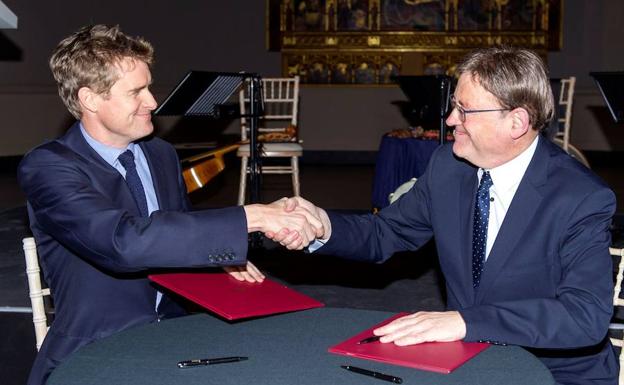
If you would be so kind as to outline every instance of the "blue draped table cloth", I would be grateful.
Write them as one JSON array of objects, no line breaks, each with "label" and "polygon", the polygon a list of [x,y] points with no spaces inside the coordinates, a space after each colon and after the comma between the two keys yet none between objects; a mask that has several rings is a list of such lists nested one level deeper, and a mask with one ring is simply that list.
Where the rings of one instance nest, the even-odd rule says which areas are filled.
[{"label": "blue draped table cloth", "polygon": [[399,186],[414,177],[418,178],[423,174],[427,166],[429,160],[433,152],[439,145],[439,141],[413,138],[403,138],[391,137],[384,135],[381,142],[377,156],[374,177],[372,200],[373,207],[380,209],[386,207],[389,203],[388,197],[390,193],[394,192]]}]

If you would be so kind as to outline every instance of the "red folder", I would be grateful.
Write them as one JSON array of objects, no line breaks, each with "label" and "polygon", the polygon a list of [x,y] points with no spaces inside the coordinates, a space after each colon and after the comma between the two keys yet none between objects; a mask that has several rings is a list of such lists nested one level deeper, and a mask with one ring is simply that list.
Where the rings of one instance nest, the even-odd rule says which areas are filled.
[{"label": "red folder", "polygon": [[261,283],[240,282],[226,273],[175,273],[167,274],[150,275],[149,279],[170,290],[208,309],[229,320],[260,316],[306,309],[325,306],[324,304],[276,282],[266,279]]},{"label": "red folder", "polygon": [[479,343],[465,343],[460,341],[450,342],[432,342],[400,347],[392,343],[375,342],[357,345],[363,339],[373,336],[373,330],[409,313],[401,313],[339,344],[329,348],[329,352],[391,364],[447,374],[454,370],[487,348],[489,344]]}]

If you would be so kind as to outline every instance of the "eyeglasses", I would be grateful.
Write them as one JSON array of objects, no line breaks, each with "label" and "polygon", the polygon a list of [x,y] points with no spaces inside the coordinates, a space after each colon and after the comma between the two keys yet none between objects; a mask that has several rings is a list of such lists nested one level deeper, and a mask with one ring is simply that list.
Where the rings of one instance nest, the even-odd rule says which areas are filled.
[{"label": "eyeglasses", "polygon": [[459,113],[460,120],[463,124],[466,120],[466,115],[473,113],[490,112],[495,112],[508,111],[512,110],[508,108],[492,109],[478,109],[470,110],[466,109],[459,104],[457,102],[454,95],[451,98],[450,103],[452,108],[451,113],[455,108]]}]

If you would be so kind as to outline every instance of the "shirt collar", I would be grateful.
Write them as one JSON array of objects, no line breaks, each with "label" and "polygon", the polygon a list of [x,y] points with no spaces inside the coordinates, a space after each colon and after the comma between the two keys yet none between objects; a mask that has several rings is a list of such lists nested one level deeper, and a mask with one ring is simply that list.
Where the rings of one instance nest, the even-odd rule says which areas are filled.
[{"label": "shirt collar", "polygon": [[119,155],[129,149],[134,153],[136,158],[136,146],[134,143],[130,143],[127,148],[121,149],[105,145],[90,136],[84,128],[82,122],[80,122],[80,129],[83,136],[89,145],[109,164],[114,167],[118,163],[119,163],[118,159]]},{"label": "shirt collar", "polygon": [[[507,191],[518,186],[525,173],[536,150],[539,138],[539,134],[531,144],[531,145],[515,158],[499,166],[488,170],[492,179],[494,188],[498,191],[501,192]],[[478,172],[479,178],[480,178],[484,170],[480,169]]]}]

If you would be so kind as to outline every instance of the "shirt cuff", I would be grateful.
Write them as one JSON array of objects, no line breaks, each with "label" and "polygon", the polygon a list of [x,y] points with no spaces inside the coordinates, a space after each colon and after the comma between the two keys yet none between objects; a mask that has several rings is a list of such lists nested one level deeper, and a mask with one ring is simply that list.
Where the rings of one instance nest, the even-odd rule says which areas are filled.
[{"label": "shirt cuff", "polygon": [[316,251],[320,248],[324,246],[326,241],[325,241],[317,239],[314,242],[308,245],[308,252],[312,253]]}]

